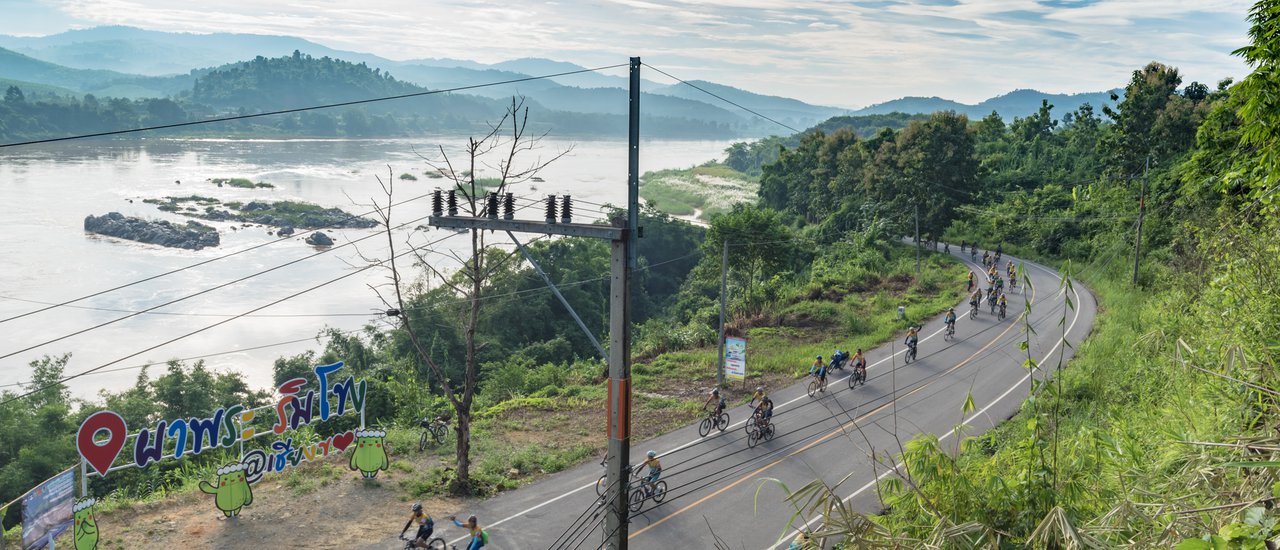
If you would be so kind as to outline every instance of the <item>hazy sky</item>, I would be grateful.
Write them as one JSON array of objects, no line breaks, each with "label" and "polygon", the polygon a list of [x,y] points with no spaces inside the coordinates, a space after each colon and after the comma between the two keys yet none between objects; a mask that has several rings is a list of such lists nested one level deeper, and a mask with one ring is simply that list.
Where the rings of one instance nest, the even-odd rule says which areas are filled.
[{"label": "hazy sky", "polygon": [[[1212,84],[1224,77],[1241,77],[1248,68],[1229,53],[1246,41],[1248,0],[859,0],[836,2],[809,0],[605,0],[594,1],[386,0],[186,0],[0,0],[0,34],[36,35],[107,24],[129,25],[154,30],[193,32],[241,32],[294,35],[341,49],[364,51],[390,58],[447,57],[493,62],[522,57],[545,57],[594,66],[624,62],[628,55],[640,55],[647,62],[687,79],[707,79],[762,93],[794,97],[815,103],[853,107],[909,95],[935,95],[971,103],[1021,87],[1051,92],[1096,91],[1124,85],[1132,71],[1153,59],[1179,67],[1187,78]],[[661,82],[666,80],[652,72],[646,77]]]}]

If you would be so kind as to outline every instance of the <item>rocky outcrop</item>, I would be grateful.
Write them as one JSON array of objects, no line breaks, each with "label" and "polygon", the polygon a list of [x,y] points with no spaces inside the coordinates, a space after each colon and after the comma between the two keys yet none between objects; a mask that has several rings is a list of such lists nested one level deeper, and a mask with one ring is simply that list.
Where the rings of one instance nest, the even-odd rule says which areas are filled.
[{"label": "rocky outcrop", "polygon": [[316,232],[306,238],[305,242],[310,245],[317,246],[332,246],[334,242],[329,236],[322,232]]},{"label": "rocky outcrop", "polygon": [[137,218],[127,217],[117,212],[112,212],[102,216],[86,216],[84,223],[84,229],[89,232],[138,242],[191,250],[199,250],[206,247],[218,246],[221,242],[217,231],[212,227],[193,221],[181,226],[168,221],[150,221]]}]

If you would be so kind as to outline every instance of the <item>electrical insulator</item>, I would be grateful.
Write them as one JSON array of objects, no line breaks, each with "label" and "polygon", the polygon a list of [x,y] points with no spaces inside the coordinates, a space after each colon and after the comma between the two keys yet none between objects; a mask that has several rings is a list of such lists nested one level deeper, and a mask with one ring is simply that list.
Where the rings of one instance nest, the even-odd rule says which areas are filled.
[{"label": "electrical insulator", "polygon": [[456,194],[456,190],[451,189],[448,193],[447,203],[449,216],[457,216],[458,206]]},{"label": "electrical insulator", "polygon": [[443,212],[442,194],[441,190],[437,189],[433,192],[432,201],[432,216],[441,216]]},{"label": "electrical insulator", "polygon": [[503,209],[503,218],[506,220],[514,220],[514,193],[509,192],[505,194]]},{"label": "electrical insulator", "polygon": [[562,195],[561,218],[561,223],[570,224],[572,220],[572,207],[570,195]]},{"label": "electrical insulator", "polygon": [[553,195],[549,195],[546,200],[546,223],[552,224],[556,223],[556,197]]},{"label": "electrical insulator", "polygon": [[486,214],[489,219],[498,219],[498,194],[495,192],[490,192],[487,194],[486,207]]}]

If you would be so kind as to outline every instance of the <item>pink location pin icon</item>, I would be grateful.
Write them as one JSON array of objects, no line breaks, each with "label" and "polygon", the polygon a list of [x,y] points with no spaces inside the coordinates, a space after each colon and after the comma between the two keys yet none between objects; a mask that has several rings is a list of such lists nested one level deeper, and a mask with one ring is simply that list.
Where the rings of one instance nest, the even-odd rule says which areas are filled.
[{"label": "pink location pin icon", "polygon": [[[105,476],[125,444],[127,437],[127,427],[123,418],[118,414],[112,411],[99,411],[86,418],[79,429],[77,436],[77,446],[79,453],[100,475]],[[96,441],[96,436],[105,431],[108,438],[100,444]]]}]

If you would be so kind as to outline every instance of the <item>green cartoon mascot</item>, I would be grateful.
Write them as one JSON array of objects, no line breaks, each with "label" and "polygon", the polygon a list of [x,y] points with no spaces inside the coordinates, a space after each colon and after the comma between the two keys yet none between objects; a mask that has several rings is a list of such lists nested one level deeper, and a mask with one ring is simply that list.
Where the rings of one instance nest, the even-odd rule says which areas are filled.
[{"label": "green cartoon mascot", "polygon": [[92,498],[85,498],[76,502],[73,507],[74,521],[74,528],[73,537],[76,550],[96,550],[99,538],[99,534],[93,510],[96,500]]},{"label": "green cartoon mascot", "polygon": [[215,495],[215,504],[228,518],[238,516],[242,507],[251,505],[253,501],[252,489],[246,480],[243,464],[237,463],[231,463],[217,470],[217,480],[216,485],[212,485],[205,481],[200,481],[199,488],[203,493]]},{"label": "green cartoon mascot", "polygon": [[356,444],[350,460],[350,469],[360,471],[365,480],[375,478],[379,470],[387,470],[389,462],[384,445],[385,431],[379,430],[362,430],[355,432]]}]

